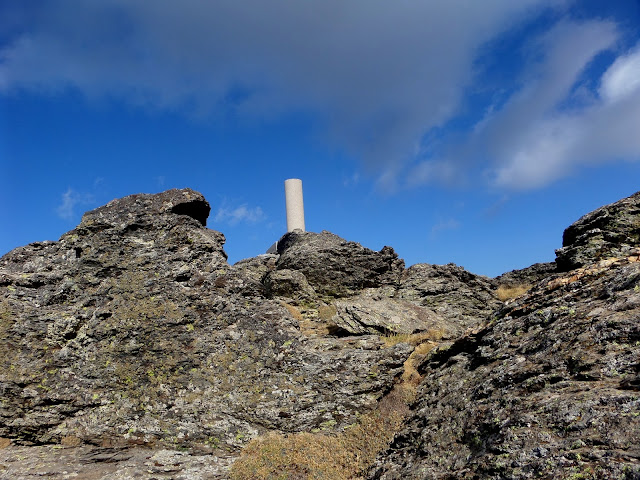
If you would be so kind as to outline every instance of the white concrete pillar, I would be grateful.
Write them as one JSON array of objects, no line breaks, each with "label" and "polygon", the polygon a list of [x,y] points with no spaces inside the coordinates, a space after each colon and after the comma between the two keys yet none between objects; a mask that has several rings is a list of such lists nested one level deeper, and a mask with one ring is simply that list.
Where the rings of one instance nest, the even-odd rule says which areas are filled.
[{"label": "white concrete pillar", "polygon": [[287,222],[287,232],[291,232],[297,229],[305,231],[304,211],[302,185],[302,181],[299,179],[286,179],[285,184],[286,210]]}]

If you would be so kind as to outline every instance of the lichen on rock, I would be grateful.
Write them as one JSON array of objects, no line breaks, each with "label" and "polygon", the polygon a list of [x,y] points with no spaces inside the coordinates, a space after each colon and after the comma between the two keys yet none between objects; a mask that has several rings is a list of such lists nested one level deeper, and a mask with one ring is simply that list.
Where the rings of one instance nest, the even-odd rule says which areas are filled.
[{"label": "lichen on rock", "polygon": [[567,271],[587,265],[607,258],[628,256],[640,243],[640,191],[630,196],[608,205],[599,208],[583,216],[566,229],[563,234],[562,247],[556,251],[556,263],[560,271]]},{"label": "lichen on rock", "polygon": [[[17,248],[0,259],[0,476],[16,478],[77,476],[81,478],[160,478],[228,478],[232,463],[252,437],[279,438],[320,434],[337,439],[391,397],[401,381],[419,390],[403,428],[368,472],[369,479],[478,478],[640,478],[640,282],[639,193],[584,216],[567,229],[555,264],[539,264],[492,279],[471,273],[456,265],[417,264],[407,269],[390,246],[374,251],[330,233],[292,232],[279,239],[277,252],[228,264],[223,234],[205,226],[210,206],[200,193],[186,189],[124,197],[85,214],[80,224],[55,242],[40,242]],[[496,292],[504,285],[518,292],[503,303]]]},{"label": "lichen on rock", "polygon": [[[412,413],[388,450],[380,455],[367,476],[371,479],[476,478],[517,479],[540,478],[640,478],[640,283],[640,243],[633,233],[638,216],[637,194],[584,217],[567,230],[564,249],[559,254],[559,267],[570,267],[571,271],[564,273],[544,264],[502,276],[496,283],[531,283],[531,289],[497,309],[482,326],[467,333],[451,343],[432,350],[417,368],[424,377]],[[620,224],[630,227],[613,234]],[[599,221],[600,231],[588,228]]]},{"label": "lichen on rock", "polygon": [[275,267],[267,259],[227,264],[223,234],[204,227],[210,207],[202,195],[186,188],[153,195],[131,195],[86,213],[77,228],[63,235],[58,242],[37,243],[17,249],[0,258],[0,389],[0,437],[9,438],[13,444],[56,444],[73,437],[81,444],[110,446],[153,446],[222,449],[232,453],[261,432],[272,430],[286,432],[309,431],[321,425],[330,425],[337,431],[354,422],[357,414],[372,408],[392,385],[411,349],[406,345],[385,349],[376,337],[357,343],[334,337],[311,338],[301,332],[297,320],[265,287],[264,276]]}]

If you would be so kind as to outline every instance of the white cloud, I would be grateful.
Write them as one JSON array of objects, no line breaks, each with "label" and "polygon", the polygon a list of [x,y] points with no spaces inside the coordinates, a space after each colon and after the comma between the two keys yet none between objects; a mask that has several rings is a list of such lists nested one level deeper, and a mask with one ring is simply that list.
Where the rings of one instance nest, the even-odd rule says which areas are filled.
[{"label": "white cloud", "polygon": [[426,184],[433,183],[448,185],[454,185],[464,180],[460,174],[459,170],[454,163],[440,160],[428,160],[418,163],[409,173],[407,179],[407,183],[409,187],[413,187]]},{"label": "white cloud", "polygon": [[[640,159],[640,141],[637,134],[637,123],[640,116],[640,95],[636,73],[640,67],[636,51],[620,56],[603,75],[599,99],[596,91],[585,99],[587,87],[580,84],[585,70],[598,53],[614,48],[618,35],[613,25],[603,20],[583,23],[561,23],[537,45],[545,58],[531,73],[531,80],[500,109],[496,109],[476,127],[475,137],[468,141],[474,151],[481,152],[491,160],[487,173],[490,182],[499,187],[510,189],[529,189],[542,187],[569,174],[581,166],[626,158],[632,160]],[[570,106],[574,90],[582,96],[574,106]]]},{"label": "white cloud", "polygon": [[393,179],[413,156],[424,132],[449,120],[458,110],[466,88],[472,83],[476,50],[487,41],[548,6],[564,5],[564,0],[406,1],[371,0],[304,2],[297,0],[218,0],[214,2],[202,0],[105,0],[98,2],[63,1],[40,3],[19,37],[0,51],[0,89],[7,92],[19,87],[47,91],[72,87],[91,95],[119,95],[135,103],[156,108],[176,108],[200,115],[215,115],[230,109],[241,115],[271,117],[292,110],[310,110],[326,120],[326,138],[362,160],[373,171]]},{"label": "white cloud", "polygon": [[432,238],[436,236],[443,231],[459,229],[462,225],[458,220],[452,218],[440,221],[431,228],[431,236]]},{"label": "white cloud", "polygon": [[76,207],[81,206],[86,206],[94,203],[94,198],[92,195],[85,193],[80,193],[69,187],[66,192],[62,194],[60,203],[56,208],[56,214],[64,220],[72,220],[77,216]]},{"label": "white cloud", "polygon": [[[29,13],[18,17],[25,23],[12,27],[13,39],[0,48],[0,92],[8,93],[20,88],[46,92],[72,87],[90,96],[118,96],[138,105],[222,118],[230,111],[244,117],[274,118],[289,111],[310,111],[324,120],[324,138],[358,158],[379,178],[378,185],[388,189],[433,183],[453,185],[468,181],[511,189],[539,188],[587,164],[640,157],[637,121],[639,111],[640,47],[623,53],[602,76],[598,90],[581,77],[599,52],[614,51],[621,36],[613,22],[602,20],[575,22],[564,20],[528,43],[529,68],[499,82],[495,105],[485,105],[487,114],[474,130],[425,150],[426,137],[463,113],[464,100],[483,68],[476,62],[491,42],[552,8],[562,16],[571,0],[457,0],[420,2],[405,0],[325,0],[321,2],[242,0],[182,0],[104,0],[100,2],[39,2],[37,9],[22,1]],[[256,218],[257,213],[245,206],[220,213],[225,220]],[[484,167],[485,177],[476,175]]]},{"label": "white cloud", "polygon": [[640,88],[640,45],[627,54],[619,57],[615,61],[602,77],[602,84],[600,89],[600,93],[603,99],[608,102],[614,102],[627,98]]},{"label": "white cloud", "polygon": [[232,226],[240,223],[255,224],[263,221],[267,218],[260,206],[250,207],[245,204],[237,206],[230,206],[223,202],[223,204],[217,211],[214,217],[214,222],[219,223],[225,223]]}]

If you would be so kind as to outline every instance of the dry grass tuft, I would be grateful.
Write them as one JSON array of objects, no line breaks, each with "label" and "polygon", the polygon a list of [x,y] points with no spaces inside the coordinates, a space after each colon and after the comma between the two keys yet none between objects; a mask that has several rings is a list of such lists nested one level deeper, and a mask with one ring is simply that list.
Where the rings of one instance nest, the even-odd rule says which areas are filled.
[{"label": "dry grass tuft", "polygon": [[504,301],[515,298],[523,294],[532,288],[532,284],[521,284],[519,285],[509,286],[503,285],[499,286],[496,292],[496,296],[497,296],[499,300]]},{"label": "dry grass tuft", "polygon": [[286,436],[278,433],[269,433],[252,441],[243,449],[241,457],[234,463],[230,473],[231,480],[281,480],[314,478],[323,479],[335,478],[337,480],[344,478],[340,463],[347,463],[352,452],[341,451],[336,437],[306,433],[299,433]]},{"label": "dry grass tuft", "polygon": [[302,321],[304,317],[300,311],[296,306],[289,304],[284,303],[285,308],[287,309],[293,318],[299,321]]},{"label": "dry grass tuft", "polygon": [[404,363],[404,371],[401,377],[402,382],[407,385],[411,385],[415,388],[422,381],[422,377],[417,370],[417,366],[425,355],[438,345],[435,341],[427,341],[417,346]]},{"label": "dry grass tuft", "polygon": [[271,433],[253,440],[244,449],[241,456],[233,465],[230,476],[231,480],[297,480],[308,479],[345,480],[357,478],[374,460],[377,454],[389,445],[395,434],[401,427],[404,419],[409,411],[408,404],[415,397],[415,389],[407,384],[395,387],[379,404],[375,410],[360,417],[356,424],[346,429],[340,434],[336,435],[301,433],[286,435]]},{"label": "dry grass tuft", "polygon": [[328,305],[324,306],[320,306],[318,309],[318,317],[323,321],[327,321],[331,320],[334,315],[336,315],[337,311],[336,307],[333,305]]},{"label": "dry grass tuft", "polygon": [[[416,368],[424,356],[436,346],[445,333],[444,329],[432,329],[427,331],[409,335],[395,334],[381,337],[387,347],[403,342],[414,345],[415,349],[405,362],[401,381],[379,403],[376,409],[359,417],[356,423],[338,434],[314,433],[305,432],[286,435],[272,432],[257,438],[248,443],[231,469],[230,480],[352,480],[360,478],[381,451],[388,447],[396,433],[402,428],[404,421],[410,410],[408,405],[415,399],[416,387],[422,379]],[[319,320],[329,320],[335,313],[335,307],[319,307]],[[294,306],[286,305],[295,318]]]},{"label": "dry grass tuft", "polygon": [[288,311],[292,317],[298,321],[301,333],[310,336],[325,336],[333,334],[333,330],[337,328],[331,321],[332,317],[336,314],[337,311],[334,305],[325,305],[317,307],[305,304],[297,305],[281,302],[281,303]]}]

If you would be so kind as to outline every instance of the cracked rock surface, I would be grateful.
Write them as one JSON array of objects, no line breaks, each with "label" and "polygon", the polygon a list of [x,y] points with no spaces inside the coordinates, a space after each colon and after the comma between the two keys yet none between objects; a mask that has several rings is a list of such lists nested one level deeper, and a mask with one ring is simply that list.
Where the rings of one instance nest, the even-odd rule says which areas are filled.
[{"label": "cracked rock surface", "polygon": [[575,222],[564,231],[563,237],[562,248],[556,251],[556,262],[559,270],[566,271],[584,266],[590,263],[611,257],[627,256],[640,242],[640,191],[630,196],[614,203],[599,208],[585,215]]},{"label": "cracked rock surface", "polygon": [[[417,479],[640,478],[640,288],[639,193],[586,215],[568,228],[556,264],[539,264],[492,279],[473,274],[456,265],[405,265],[390,246],[376,252],[327,232],[287,233],[278,243],[277,251],[228,265],[223,234],[206,227],[210,206],[200,193],[185,189],[124,197],[85,214],[80,224],[55,242],[39,242],[18,248],[0,258],[0,479],[56,478],[111,479],[223,479],[247,441],[269,431],[339,433],[354,423],[358,415],[373,409],[399,378],[413,347],[404,342],[386,348],[384,336],[438,331],[439,346],[418,357],[417,371],[424,376],[405,426],[367,474],[373,479]],[[533,285],[526,293],[505,302],[496,299],[497,286]]]},{"label": "cracked rock surface", "polygon": [[[381,454],[369,473],[369,479],[526,479],[531,478],[640,479],[640,247],[627,235],[618,237],[624,244],[618,247],[611,245],[604,260],[601,250],[593,251],[594,257],[581,257],[583,266],[564,273],[551,274],[551,268],[543,265],[532,271],[516,273],[505,278],[543,278],[525,294],[504,304],[481,327],[431,351],[418,368],[424,376],[410,417],[387,451]],[[639,212],[628,198],[580,219],[569,231],[577,231],[591,218],[601,218],[604,212],[616,212],[629,225],[638,224]]]},{"label": "cracked rock surface", "polygon": [[3,454],[18,446],[49,445],[112,448],[191,449],[234,456],[247,441],[265,431],[338,431],[355,422],[356,415],[369,410],[390,389],[411,349],[405,343],[386,349],[376,335],[347,338],[303,334],[297,320],[280,300],[266,298],[265,275],[276,267],[269,255],[229,266],[223,249],[224,235],[205,226],[210,206],[201,194],[185,188],[154,195],[131,195],[85,214],[77,228],[63,235],[58,242],[38,242],[15,250],[0,258],[0,438],[11,445]]}]

